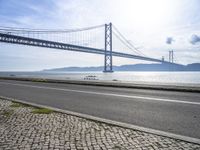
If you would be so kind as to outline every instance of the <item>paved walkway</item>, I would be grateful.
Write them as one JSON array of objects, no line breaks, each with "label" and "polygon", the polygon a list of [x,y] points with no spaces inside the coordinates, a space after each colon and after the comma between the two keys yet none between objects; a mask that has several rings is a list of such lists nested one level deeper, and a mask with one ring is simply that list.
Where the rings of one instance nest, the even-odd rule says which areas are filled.
[{"label": "paved walkway", "polygon": [[142,150],[167,149],[165,150],[171,149],[176,150],[180,149],[195,150],[200,150],[200,145],[189,143],[182,141],[151,134],[139,131],[109,125],[104,123],[96,122],[81,118],[65,114],[55,112],[48,114],[36,114],[32,112],[35,108],[24,106],[17,107],[13,107],[13,103],[10,101],[0,99],[0,149],[6,150],[9,149],[50,149],[69,149],[73,150],[77,149],[82,150],[98,150],[105,149],[128,150],[135,149]]}]

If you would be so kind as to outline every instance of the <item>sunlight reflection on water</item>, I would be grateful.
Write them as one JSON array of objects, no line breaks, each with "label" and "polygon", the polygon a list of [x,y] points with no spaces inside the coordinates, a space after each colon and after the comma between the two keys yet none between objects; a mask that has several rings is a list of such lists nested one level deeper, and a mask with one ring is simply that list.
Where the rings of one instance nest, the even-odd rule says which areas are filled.
[{"label": "sunlight reflection on water", "polygon": [[99,80],[110,81],[115,80],[119,81],[134,82],[149,82],[168,83],[183,83],[200,84],[200,72],[116,72],[112,73],[92,72],[58,72],[54,73],[46,72],[0,72],[0,76],[9,76],[14,74],[15,76],[20,77],[35,77],[42,78],[57,79],[61,79],[84,80],[85,77],[90,76],[96,76],[92,78],[94,78]]}]

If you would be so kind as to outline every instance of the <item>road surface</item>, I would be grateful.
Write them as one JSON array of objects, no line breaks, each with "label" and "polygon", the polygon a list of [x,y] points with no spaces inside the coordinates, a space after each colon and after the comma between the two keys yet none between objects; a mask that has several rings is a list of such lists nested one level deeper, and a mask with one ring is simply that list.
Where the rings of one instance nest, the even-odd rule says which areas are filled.
[{"label": "road surface", "polygon": [[106,87],[79,85],[68,84],[46,83],[22,81],[0,80],[0,96],[4,96],[19,99],[30,102],[45,105],[62,109],[94,116],[135,125],[139,126],[168,132],[200,139],[200,93],[194,93],[154,90],[122,88]]}]

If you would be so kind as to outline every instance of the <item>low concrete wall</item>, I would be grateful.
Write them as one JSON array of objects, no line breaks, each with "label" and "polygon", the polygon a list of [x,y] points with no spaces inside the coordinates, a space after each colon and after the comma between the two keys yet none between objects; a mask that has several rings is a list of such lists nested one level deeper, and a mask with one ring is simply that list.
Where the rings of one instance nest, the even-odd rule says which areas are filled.
[{"label": "low concrete wall", "polygon": [[82,85],[99,86],[113,87],[126,88],[130,88],[143,89],[162,90],[174,91],[191,92],[200,92],[200,85],[193,86],[191,85],[183,86],[185,85],[176,85],[158,84],[152,84],[148,83],[141,84],[137,83],[113,81],[100,81],[96,80],[92,81],[93,80],[88,81],[84,80],[58,80],[54,79],[38,78],[32,78],[14,77],[0,77],[1,80],[15,80],[22,81],[41,82],[55,83],[72,84]]}]

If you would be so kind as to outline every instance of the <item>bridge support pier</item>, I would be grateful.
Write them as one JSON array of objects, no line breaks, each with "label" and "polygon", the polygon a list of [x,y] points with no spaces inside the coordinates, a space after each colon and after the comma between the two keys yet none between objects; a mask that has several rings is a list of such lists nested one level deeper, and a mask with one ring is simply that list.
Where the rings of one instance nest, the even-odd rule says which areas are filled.
[{"label": "bridge support pier", "polygon": [[105,51],[104,66],[104,71],[102,72],[113,72],[112,63],[112,23],[108,23],[110,24],[105,24]]}]

